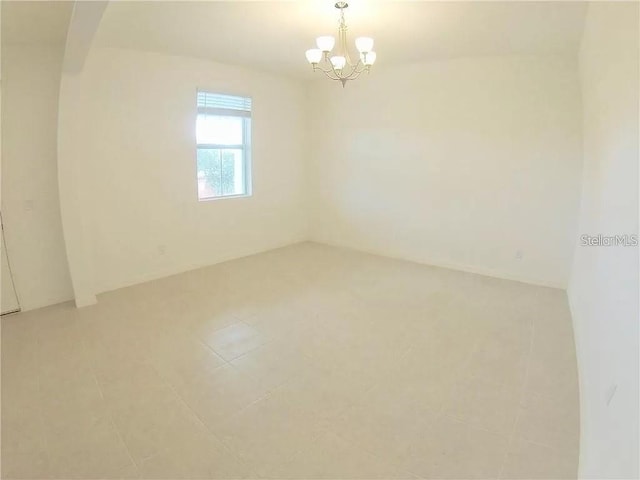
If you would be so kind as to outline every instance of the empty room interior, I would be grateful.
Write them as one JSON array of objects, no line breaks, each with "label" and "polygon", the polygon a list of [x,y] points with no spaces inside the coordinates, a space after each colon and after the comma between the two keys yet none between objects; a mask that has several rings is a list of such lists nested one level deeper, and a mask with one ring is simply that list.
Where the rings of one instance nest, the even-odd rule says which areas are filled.
[{"label": "empty room interior", "polygon": [[640,2],[307,0],[289,1],[1,1],[1,477],[8,479],[639,479],[639,296],[638,217]]}]

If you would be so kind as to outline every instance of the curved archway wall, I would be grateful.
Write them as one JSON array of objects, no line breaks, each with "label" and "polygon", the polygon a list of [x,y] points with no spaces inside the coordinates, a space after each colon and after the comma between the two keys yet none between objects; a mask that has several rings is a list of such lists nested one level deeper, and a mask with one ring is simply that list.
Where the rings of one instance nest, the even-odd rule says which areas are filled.
[{"label": "curved archway wall", "polygon": [[63,73],[60,90],[58,134],[58,175],[61,215],[68,262],[76,306],[81,307],[96,303],[96,293],[93,266],[93,253],[90,241],[90,218],[86,209],[92,204],[90,187],[86,179],[91,177],[90,167],[83,159],[77,135],[83,135],[81,111],[83,99],[79,87],[81,80],[77,74]]},{"label": "curved archway wall", "polygon": [[68,29],[60,85],[58,112],[58,178],[61,216],[69,268],[76,306],[80,307],[96,303],[96,295],[93,266],[93,258],[90,241],[90,216],[86,210],[91,204],[91,191],[87,179],[91,178],[90,166],[83,154],[82,146],[78,141],[86,126],[83,122],[83,106],[88,101],[82,89],[83,71],[93,38],[100,24],[101,19],[108,2],[103,0],[94,2],[75,2]]},{"label": "curved archway wall", "polygon": [[[638,247],[590,247],[577,245],[568,290],[573,320],[580,380],[581,428],[581,450],[580,473],[583,478],[638,478],[640,474],[639,459],[640,398],[639,389],[639,263]],[[588,10],[580,54],[580,70],[583,112],[584,161],[579,233],[593,235],[638,234],[638,214],[639,108],[640,62],[639,33],[640,5],[636,2],[592,2]]]}]

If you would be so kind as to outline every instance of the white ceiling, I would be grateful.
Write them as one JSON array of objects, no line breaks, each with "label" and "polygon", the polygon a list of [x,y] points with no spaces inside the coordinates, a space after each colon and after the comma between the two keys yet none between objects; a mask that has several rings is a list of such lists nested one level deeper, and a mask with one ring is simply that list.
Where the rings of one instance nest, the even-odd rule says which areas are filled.
[{"label": "white ceiling", "polygon": [[[314,47],[314,37],[323,34],[336,35],[338,12],[333,6],[335,0],[259,1],[128,1],[112,0],[107,7],[95,40],[95,45],[129,48],[204,58],[226,63],[249,66],[305,78],[311,75],[304,57],[305,50]],[[510,54],[576,54],[579,45],[587,3],[560,1],[528,2],[524,1],[490,2],[351,0],[346,15],[351,45],[355,36],[366,35],[374,37],[378,54],[378,68],[397,64],[467,56]],[[72,2],[12,2],[2,1],[3,38],[13,43],[64,43]]]},{"label": "white ceiling", "polygon": [[65,44],[68,26],[74,2],[70,1],[13,1],[1,0],[2,14],[2,43],[12,45],[46,45],[57,46]]}]

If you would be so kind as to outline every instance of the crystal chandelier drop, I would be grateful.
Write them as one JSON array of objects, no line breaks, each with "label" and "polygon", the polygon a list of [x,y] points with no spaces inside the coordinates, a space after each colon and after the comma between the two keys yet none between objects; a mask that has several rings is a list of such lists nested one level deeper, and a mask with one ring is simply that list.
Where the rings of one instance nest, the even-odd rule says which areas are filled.
[{"label": "crystal chandelier drop", "polygon": [[355,79],[364,72],[369,72],[376,59],[376,54],[373,50],[373,39],[368,37],[359,37],[354,41],[360,57],[356,63],[352,63],[347,46],[347,28],[344,16],[344,11],[348,6],[347,2],[340,1],[335,4],[335,8],[340,9],[340,15],[338,31],[338,43],[335,55],[330,56],[336,42],[335,38],[331,36],[321,36],[316,39],[317,48],[307,50],[306,55],[307,60],[313,67],[313,71],[320,70],[330,79],[341,81],[343,88],[347,81]]}]

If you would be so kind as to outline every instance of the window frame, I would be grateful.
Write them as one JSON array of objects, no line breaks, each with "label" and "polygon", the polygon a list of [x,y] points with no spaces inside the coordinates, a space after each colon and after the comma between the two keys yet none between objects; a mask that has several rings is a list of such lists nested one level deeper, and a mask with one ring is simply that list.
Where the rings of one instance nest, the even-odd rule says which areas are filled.
[{"label": "window frame", "polygon": [[[242,119],[242,144],[238,145],[230,145],[198,143],[197,136],[195,140],[196,146],[196,194],[199,202],[206,202],[216,200],[251,197],[253,195],[252,178],[252,128],[253,98],[249,95],[233,93],[212,89],[207,89],[197,88],[196,93],[196,127],[198,116],[202,114],[223,117],[237,117]],[[207,150],[220,150],[220,156],[223,150],[240,150],[242,153],[242,161],[244,193],[237,194],[219,195],[207,197],[200,197],[198,185],[198,152],[200,149]],[[240,110],[211,107],[199,107],[197,98],[199,93],[240,97],[245,99],[249,99],[251,103],[250,110]]]}]

